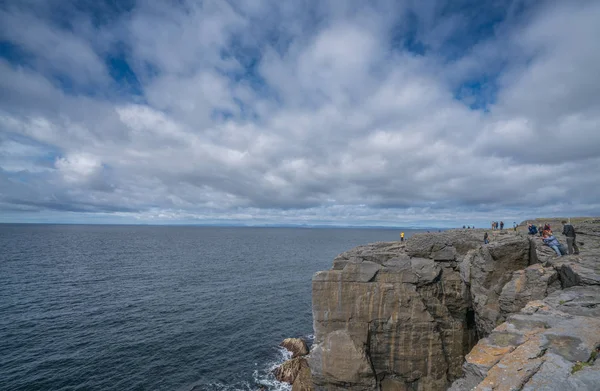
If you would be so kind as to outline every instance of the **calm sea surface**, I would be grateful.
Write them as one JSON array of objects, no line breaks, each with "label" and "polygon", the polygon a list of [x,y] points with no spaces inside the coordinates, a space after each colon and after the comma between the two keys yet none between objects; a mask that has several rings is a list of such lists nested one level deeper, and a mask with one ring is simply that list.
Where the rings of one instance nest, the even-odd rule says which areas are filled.
[{"label": "calm sea surface", "polygon": [[270,369],[285,358],[277,345],[285,337],[310,337],[312,330],[311,301],[311,278],[314,272],[329,268],[336,255],[356,245],[379,241],[398,240],[399,230],[360,229],[233,228],[126,226],[39,225],[0,225],[0,390],[256,390],[261,383],[272,389],[285,389],[271,378]]}]

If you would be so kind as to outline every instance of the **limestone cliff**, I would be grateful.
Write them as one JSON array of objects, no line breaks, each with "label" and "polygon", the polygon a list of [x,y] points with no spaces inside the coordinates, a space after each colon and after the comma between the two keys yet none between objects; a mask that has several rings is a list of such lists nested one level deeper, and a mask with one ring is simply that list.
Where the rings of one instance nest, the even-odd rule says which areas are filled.
[{"label": "limestone cliff", "polygon": [[[437,233],[415,235],[405,242],[376,243],[355,248],[338,256],[331,270],[316,273],[313,279],[313,313],[315,340],[308,359],[312,380],[317,390],[446,390],[454,382],[454,390],[464,390],[489,380],[487,374],[493,372],[500,361],[498,350],[510,361],[510,356],[528,341],[530,324],[523,320],[533,308],[543,308],[551,319],[576,316],[587,319],[578,323],[588,332],[585,337],[573,331],[572,341],[586,341],[585,352],[565,358],[560,364],[566,367],[568,360],[589,357],[600,342],[600,326],[590,319],[593,312],[583,313],[580,304],[575,305],[578,316],[552,305],[560,295],[571,291],[563,290],[574,286],[600,284],[596,253],[600,237],[597,223],[589,223],[585,229],[579,228],[580,236],[585,239],[580,257],[553,258],[537,240],[521,232],[494,232],[490,245],[482,245],[483,230],[455,230]],[[483,366],[468,360],[483,346],[492,346],[491,353],[499,361],[489,360]],[[565,345],[565,339],[545,330],[545,334],[538,330],[539,354],[552,341]],[[547,320],[544,324],[556,334],[569,323]],[[586,359],[584,374],[598,368],[596,364]],[[575,293],[584,297],[599,297],[585,288]],[[536,377],[532,375],[527,379],[521,376],[518,390]],[[514,330],[514,322],[525,325],[521,334]],[[511,338],[504,339],[503,330],[510,330]]]}]

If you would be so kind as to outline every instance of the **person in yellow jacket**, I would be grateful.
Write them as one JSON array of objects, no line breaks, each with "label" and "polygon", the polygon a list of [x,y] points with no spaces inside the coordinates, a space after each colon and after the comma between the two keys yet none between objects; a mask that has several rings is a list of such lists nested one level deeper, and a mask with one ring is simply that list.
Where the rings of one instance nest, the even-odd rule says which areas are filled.
[{"label": "person in yellow jacket", "polygon": [[401,232],[400,237],[402,243],[404,240],[404,232]]}]

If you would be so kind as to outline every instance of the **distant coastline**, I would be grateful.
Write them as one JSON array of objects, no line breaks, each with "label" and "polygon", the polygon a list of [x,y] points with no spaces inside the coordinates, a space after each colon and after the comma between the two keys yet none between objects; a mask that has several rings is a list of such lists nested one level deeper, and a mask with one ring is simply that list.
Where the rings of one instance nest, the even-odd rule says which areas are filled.
[{"label": "distant coastline", "polygon": [[326,224],[310,225],[280,224],[252,225],[230,224],[188,224],[184,223],[178,224],[157,224],[141,223],[137,224],[125,223],[77,223],[65,222],[61,223],[49,222],[0,222],[0,225],[38,225],[95,226],[131,226],[138,227],[142,226],[155,227],[191,227],[214,228],[295,228],[318,229],[362,229],[407,230],[446,230],[454,228],[434,227],[402,226],[385,226],[369,225],[365,226],[357,225],[324,225]]}]

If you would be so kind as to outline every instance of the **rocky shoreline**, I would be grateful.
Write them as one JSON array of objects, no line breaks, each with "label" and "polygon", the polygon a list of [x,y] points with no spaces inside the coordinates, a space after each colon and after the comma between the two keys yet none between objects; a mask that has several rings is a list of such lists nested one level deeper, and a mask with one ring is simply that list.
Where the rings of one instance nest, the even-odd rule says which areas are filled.
[{"label": "rocky shoreline", "polygon": [[357,247],[336,257],[330,270],[316,273],[313,278],[313,319],[315,340],[308,355],[292,358],[294,375],[287,378],[294,391],[325,390],[441,391],[488,390],[597,390],[600,383],[600,360],[596,360],[600,346],[600,219],[590,219],[576,224],[580,254],[558,257],[537,238],[528,236],[521,225],[518,230],[493,231],[490,244],[483,245],[483,230],[452,230],[439,233],[416,234],[404,242],[376,243]]}]

